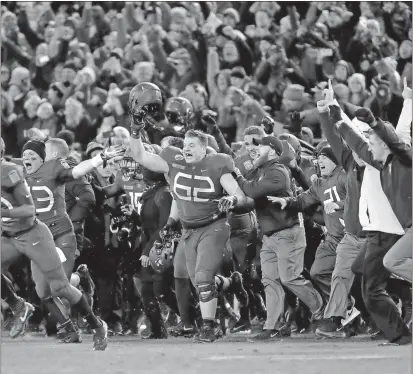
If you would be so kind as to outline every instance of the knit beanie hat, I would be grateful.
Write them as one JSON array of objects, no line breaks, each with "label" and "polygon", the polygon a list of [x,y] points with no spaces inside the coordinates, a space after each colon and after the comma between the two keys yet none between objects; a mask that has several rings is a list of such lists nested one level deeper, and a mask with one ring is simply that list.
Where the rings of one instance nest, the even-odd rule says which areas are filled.
[{"label": "knit beanie hat", "polygon": [[319,156],[323,155],[324,156],[328,158],[337,165],[339,164],[337,160],[331,147],[329,146],[325,146],[327,147],[323,147],[319,153]]},{"label": "knit beanie hat", "polygon": [[41,141],[37,140],[29,140],[29,141],[25,143],[22,149],[22,153],[26,150],[31,150],[38,154],[43,161],[44,161],[46,156],[45,149],[45,143]]}]

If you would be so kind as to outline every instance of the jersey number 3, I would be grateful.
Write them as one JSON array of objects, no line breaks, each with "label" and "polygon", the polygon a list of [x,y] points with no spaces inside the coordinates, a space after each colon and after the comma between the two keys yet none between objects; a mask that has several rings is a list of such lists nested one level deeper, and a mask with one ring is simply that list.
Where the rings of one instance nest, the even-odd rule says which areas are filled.
[{"label": "jersey number 3", "polygon": [[[36,197],[36,199],[39,203],[44,202],[48,202],[48,204],[42,208],[36,208],[36,213],[40,213],[49,212],[52,208],[54,204],[54,197],[52,192],[48,187],[44,186],[33,186],[32,189],[33,193],[35,191],[44,191],[46,195],[46,197]],[[33,198],[34,196],[38,194],[33,194]]]},{"label": "jersey number 3", "polygon": [[[213,182],[211,178],[207,176],[202,176],[192,175],[180,172],[175,175],[173,186],[173,190],[177,197],[183,200],[189,201],[200,202],[206,202],[210,200],[209,198],[203,198],[199,197],[199,193],[212,194],[215,192],[215,187]],[[184,180],[194,181],[198,181],[199,185],[203,185],[208,188],[193,187],[180,183],[185,183]],[[186,182],[187,184],[191,184],[191,182]],[[182,194],[183,191],[186,194]]]}]

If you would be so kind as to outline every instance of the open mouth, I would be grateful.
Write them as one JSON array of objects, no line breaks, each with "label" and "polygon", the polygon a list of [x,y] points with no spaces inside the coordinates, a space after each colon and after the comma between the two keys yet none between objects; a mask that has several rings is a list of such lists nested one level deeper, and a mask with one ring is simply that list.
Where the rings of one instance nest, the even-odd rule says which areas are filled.
[{"label": "open mouth", "polygon": [[28,172],[32,169],[32,164],[30,162],[26,162],[24,161],[23,163],[25,167]]},{"label": "open mouth", "polygon": [[190,158],[194,157],[193,156],[193,154],[189,152],[184,152],[184,155],[185,159]]}]

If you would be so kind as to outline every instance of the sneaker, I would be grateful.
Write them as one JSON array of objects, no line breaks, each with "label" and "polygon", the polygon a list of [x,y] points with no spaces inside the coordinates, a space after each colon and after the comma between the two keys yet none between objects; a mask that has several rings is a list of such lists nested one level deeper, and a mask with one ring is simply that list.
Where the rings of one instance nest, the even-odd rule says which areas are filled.
[{"label": "sneaker", "polygon": [[71,320],[66,321],[63,325],[57,324],[57,330],[58,328],[57,336],[58,340],[62,343],[81,343],[82,341],[80,333],[77,327],[73,324]]},{"label": "sneaker", "polygon": [[245,289],[243,285],[242,276],[239,272],[236,271],[231,274],[230,278],[231,280],[231,284],[229,288],[228,287],[228,292],[233,294],[235,295],[242,306],[247,306],[248,304],[248,294]]},{"label": "sneaker", "polygon": [[27,323],[29,319],[32,315],[34,311],[34,307],[33,305],[29,303],[24,301],[24,305],[22,309],[14,314],[12,324],[9,335],[13,339],[24,333],[27,327]]},{"label": "sneaker", "polygon": [[215,341],[216,339],[215,331],[213,327],[208,325],[203,325],[199,333],[200,334],[195,335],[194,340],[194,342],[199,343],[211,343]]},{"label": "sneaker", "polygon": [[235,333],[244,334],[250,334],[251,332],[251,325],[250,321],[245,321],[241,319],[239,320],[238,320],[236,324],[230,329],[230,333],[235,334]]},{"label": "sneaker", "polygon": [[332,318],[325,319],[321,322],[315,332],[317,336],[328,337],[338,338],[342,338],[346,337],[344,330],[342,330],[341,319],[338,317],[330,317]]},{"label": "sneaker", "polygon": [[105,321],[101,320],[102,324],[102,326],[97,328],[94,330],[93,341],[93,350],[99,351],[103,351],[107,348],[108,329],[107,325]]},{"label": "sneaker", "polygon": [[342,326],[345,327],[351,323],[360,315],[360,311],[358,310],[353,306],[351,308],[347,310],[346,318],[341,321]]},{"label": "sneaker", "polygon": [[186,337],[190,337],[194,336],[196,332],[196,328],[192,325],[185,325],[183,321],[181,321],[175,326],[170,328],[168,331],[171,336],[178,337],[182,336]]},{"label": "sneaker", "polygon": [[255,342],[269,340],[276,340],[285,337],[290,337],[291,335],[291,330],[289,326],[285,324],[283,325],[277,329],[267,330],[262,330],[262,332],[254,336],[255,337],[248,338],[247,342]]},{"label": "sneaker", "polygon": [[9,308],[4,311],[3,310],[2,327],[3,331],[10,331],[13,321],[13,314],[10,308]]}]

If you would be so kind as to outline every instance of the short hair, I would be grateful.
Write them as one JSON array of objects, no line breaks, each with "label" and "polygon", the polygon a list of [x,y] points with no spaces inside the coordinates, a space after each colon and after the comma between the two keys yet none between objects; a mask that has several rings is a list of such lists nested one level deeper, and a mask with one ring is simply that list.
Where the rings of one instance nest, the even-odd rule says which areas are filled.
[{"label": "short hair", "polygon": [[170,136],[168,140],[168,144],[169,146],[173,146],[179,148],[179,149],[183,149],[183,139],[178,137]]},{"label": "short hair", "polygon": [[68,130],[62,130],[56,134],[56,138],[62,139],[66,142],[69,147],[74,143],[75,139],[75,135],[72,131]]},{"label": "short hair", "polygon": [[257,135],[263,137],[267,136],[267,135],[263,129],[261,127],[257,126],[250,126],[246,128],[244,132],[244,136],[249,135]]},{"label": "short hair", "polygon": [[53,148],[54,149],[58,151],[58,156],[61,157],[66,158],[68,157],[70,152],[69,149],[68,145],[65,140],[58,138],[50,138],[46,143],[46,144],[50,144]]},{"label": "short hair", "polygon": [[193,137],[199,139],[199,140],[203,146],[207,147],[208,145],[208,138],[204,132],[198,130],[190,129],[185,133],[185,137]]}]

